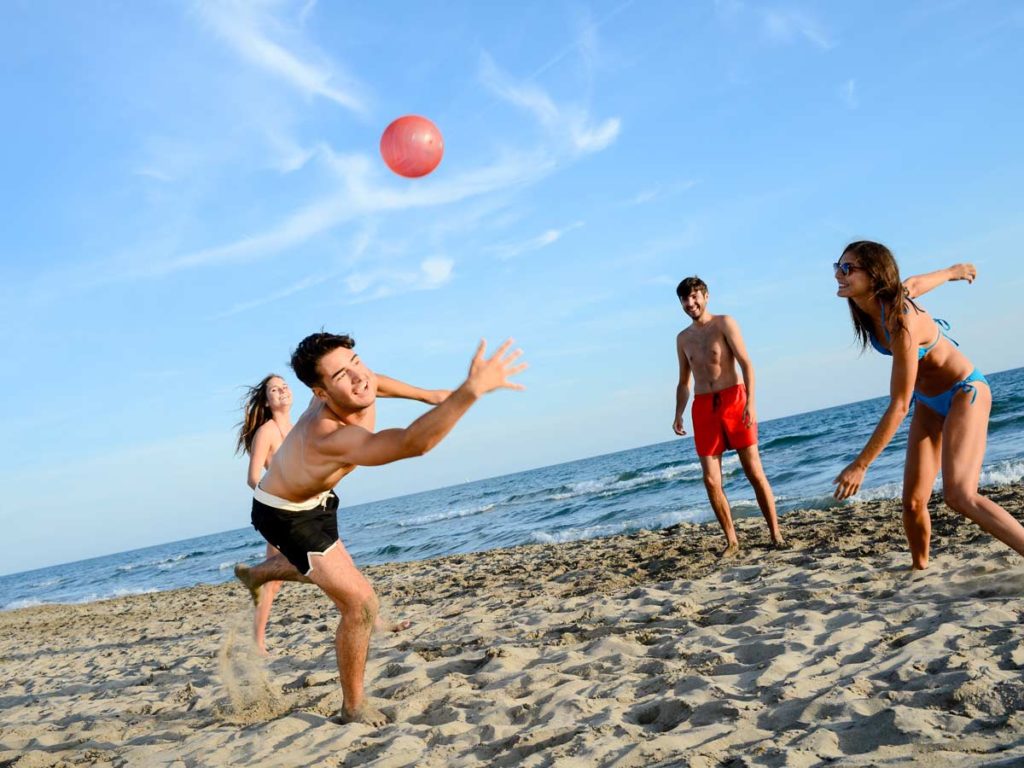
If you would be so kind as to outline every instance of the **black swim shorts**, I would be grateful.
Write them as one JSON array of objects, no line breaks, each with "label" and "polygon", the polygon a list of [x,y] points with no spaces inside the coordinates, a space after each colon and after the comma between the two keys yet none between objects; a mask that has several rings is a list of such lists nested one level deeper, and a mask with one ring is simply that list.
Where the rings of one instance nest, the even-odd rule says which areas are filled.
[{"label": "black swim shorts", "polygon": [[[308,576],[314,567],[309,555],[323,554],[338,541],[337,511],[339,503],[337,495],[332,490],[323,497],[318,505],[308,509],[281,509],[254,498],[251,517],[253,526],[271,544],[275,547],[303,574]],[[268,494],[262,493],[264,499],[273,499]]]}]

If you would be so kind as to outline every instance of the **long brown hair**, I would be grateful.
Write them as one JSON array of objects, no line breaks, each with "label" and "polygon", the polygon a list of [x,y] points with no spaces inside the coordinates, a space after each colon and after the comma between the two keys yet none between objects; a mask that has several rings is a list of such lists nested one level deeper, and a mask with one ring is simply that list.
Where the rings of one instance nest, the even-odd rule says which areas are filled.
[{"label": "long brown hair", "polygon": [[[886,322],[890,330],[906,330],[905,316],[912,305],[916,311],[920,311],[909,298],[901,280],[897,263],[891,251],[884,245],[876,242],[863,240],[852,242],[844,248],[842,255],[855,256],[858,260],[858,266],[864,270],[870,279],[874,296],[886,309]],[[874,326],[874,319],[860,308],[853,300],[848,298],[848,303],[855,332],[863,349],[868,347]]]},{"label": "long brown hair", "polygon": [[256,433],[259,428],[273,417],[267,398],[267,390],[270,381],[275,378],[283,378],[272,372],[262,379],[257,385],[249,387],[242,401],[243,419],[237,426],[240,428],[236,447],[236,453],[251,454],[252,444]]}]

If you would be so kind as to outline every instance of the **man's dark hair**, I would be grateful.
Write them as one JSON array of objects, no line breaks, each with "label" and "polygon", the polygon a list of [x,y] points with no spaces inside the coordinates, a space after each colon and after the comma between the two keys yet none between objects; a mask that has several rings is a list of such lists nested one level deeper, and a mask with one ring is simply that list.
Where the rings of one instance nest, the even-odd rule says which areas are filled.
[{"label": "man's dark hair", "polygon": [[291,356],[290,365],[299,379],[308,387],[322,386],[321,376],[318,370],[318,364],[320,359],[331,351],[340,347],[348,349],[354,348],[355,342],[350,336],[321,332],[309,335],[300,342]]},{"label": "man's dark hair", "polygon": [[676,292],[678,298],[682,299],[689,296],[695,290],[699,290],[706,295],[708,294],[708,288],[705,282],[695,275],[682,280],[677,287]]}]

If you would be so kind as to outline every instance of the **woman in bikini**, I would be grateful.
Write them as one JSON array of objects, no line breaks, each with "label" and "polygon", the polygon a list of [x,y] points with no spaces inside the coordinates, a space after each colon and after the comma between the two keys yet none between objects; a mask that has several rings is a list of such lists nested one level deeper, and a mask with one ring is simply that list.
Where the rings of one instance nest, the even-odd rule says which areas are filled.
[{"label": "woman in bikini", "polygon": [[[236,452],[243,452],[249,456],[247,482],[251,489],[255,488],[265,470],[269,467],[274,454],[292,427],[290,412],[292,400],[291,392],[285,380],[276,374],[269,374],[256,385],[249,388],[243,403],[243,415],[237,443]],[[266,584],[261,589],[254,620],[254,638],[261,654],[266,655],[265,634],[272,603],[283,582],[273,581]],[[267,543],[266,558],[279,554],[276,548]]]},{"label": "woman in bikini", "polygon": [[886,246],[868,240],[848,244],[834,268],[839,287],[836,294],[848,301],[855,331],[861,343],[893,358],[889,405],[860,455],[836,477],[836,499],[845,499],[858,492],[868,467],[893,438],[913,402],[917,402],[909,431],[903,487],[903,522],[915,570],[928,567],[931,523],[927,505],[938,473],[942,471],[944,500],[948,506],[1024,556],[1024,528],[1004,508],[977,493],[985,449],[992,396],[987,380],[945,334],[948,324],[932,318],[914,299],[945,282],[955,280],[973,281],[977,271],[967,263],[901,281],[895,258]]},{"label": "woman in bikini", "polygon": [[[275,374],[269,374],[256,385],[249,388],[243,399],[243,418],[240,424],[236,450],[249,456],[247,480],[249,486],[254,490],[292,426],[290,412],[292,401],[291,391],[283,378]],[[447,390],[424,390],[377,373],[378,397],[410,399],[433,405],[440,404],[451,392]],[[282,586],[282,580],[264,583],[259,592],[254,621],[254,638],[261,654],[268,655],[265,643],[266,628],[274,598]],[[375,628],[379,630],[398,631],[409,627],[411,622],[405,621],[386,623],[378,616]],[[268,559],[281,553],[268,543],[265,554]],[[307,581],[296,570],[295,581]]]}]

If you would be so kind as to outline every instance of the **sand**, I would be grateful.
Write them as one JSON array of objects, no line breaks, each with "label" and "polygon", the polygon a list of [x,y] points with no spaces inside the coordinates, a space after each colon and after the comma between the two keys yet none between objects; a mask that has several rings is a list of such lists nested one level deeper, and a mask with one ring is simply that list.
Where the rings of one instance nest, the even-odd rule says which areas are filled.
[{"label": "sand", "polygon": [[[1024,560],[935,501],[932,567],[912,574],[895,501],[870,502],[836,510],[793,512],[782,519],[793,549],[771,551],[761,518],[738,521],[743,556],[724,563],[714,556],[724,542],[716,527],[690,525],[592,541],[518,548],[367,569],[389,616],[416,622],[406,633],[375,637],[368,667],[368,692],[394,723],[380,729],[329,722],[340,703],[331,641],[337,617],[331,604],[311,585],[287,585],[277,600],[268,635],[271,659],[260,660],[249,638],[250,605],[239,584],[200,587],[72,606],[45,606],[0,613],[0,766],[749,766],[879,765],[1024,766]],[[989,492],[1020,518],[1024,518],[1024,485]]]}]

